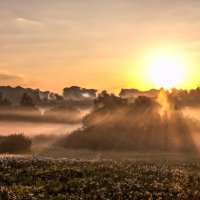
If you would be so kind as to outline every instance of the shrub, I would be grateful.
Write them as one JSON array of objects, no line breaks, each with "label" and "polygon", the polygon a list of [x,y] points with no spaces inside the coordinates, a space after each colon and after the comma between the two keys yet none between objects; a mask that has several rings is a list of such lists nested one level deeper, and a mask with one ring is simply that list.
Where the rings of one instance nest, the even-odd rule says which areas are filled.
[{"label": "shrub", "polygon": [[11,134],[13,135],[5,136],[1,137],[0,140],[0,153],[26,153],[30,152],[32,143],[31,139],[27,137],[22,134]]}]

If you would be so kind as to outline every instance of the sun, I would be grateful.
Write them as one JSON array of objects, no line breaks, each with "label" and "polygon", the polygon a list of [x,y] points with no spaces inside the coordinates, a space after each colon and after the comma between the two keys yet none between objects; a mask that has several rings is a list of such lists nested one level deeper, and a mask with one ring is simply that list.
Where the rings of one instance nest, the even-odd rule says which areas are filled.
[{"label": "sun", "polygon": [[154,57],[151,61],[149,72],[150,79],[154,86],[157,87],[162,87],[166,89],[170,89],[174,87],[176,87],[184,80],[185,76],[185,70],[184,65],[182,61],[178,56],[167,54],[162,54]]}]

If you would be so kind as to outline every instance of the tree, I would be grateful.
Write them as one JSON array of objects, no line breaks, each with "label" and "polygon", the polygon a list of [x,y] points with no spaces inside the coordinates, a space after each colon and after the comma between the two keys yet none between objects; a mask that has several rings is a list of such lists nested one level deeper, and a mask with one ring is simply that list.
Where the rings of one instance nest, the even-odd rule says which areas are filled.
[{"label": "tree", "polygon": [[3,99],[2,101],[1,99],[0,105],[3,106],[11,106],[13,104],[7,99]]},{"label": "tree", "polygon": [[105,90],[101,92],[98,96],[98,98],[94,100],[94,104],[95,110],[101,109],[103,108],[107,108],[112,109],[117,107],[120,108],[122,106],[124,106],[128,104],[128,103],[127,99],[123,99],[120,97],[118,97],[113,94],[108,94]]},{"label": "tree", "polygon": [[10,106],[13,104],[6,98],[4,99],[2,94],[0,91],[0,106]]},{"label": "tree", "polygon": [[150,107],[152,104],[152,99],[146,96],[140,96],[135,99],[135,103],[134,103],[136,107],[143,107],[141,106]]},{"label": "tree", "polygon": [[0,103],[3,99],[3,96],[1,92],[0,93]]},{"label": "tree", "polygon": [[35,105],[32,98],[26,93],[24,93],[21,98],[20,105],[24,107],[35,107]]}]

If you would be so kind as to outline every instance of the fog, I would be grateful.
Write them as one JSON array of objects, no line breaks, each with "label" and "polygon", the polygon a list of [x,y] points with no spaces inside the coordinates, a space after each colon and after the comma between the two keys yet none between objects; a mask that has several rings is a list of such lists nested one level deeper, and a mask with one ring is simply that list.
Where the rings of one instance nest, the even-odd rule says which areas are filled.
[{"label": "fog", "polygon": [[183,112],[183,114],[187,117],[195,119],[193,120],[197,119],[195,120],[200,120],[200,107],[186,107],[182,110]]},{"label": "fog", "polygon": [[55,135],[68,134],[74,130],[80,127],[81,127],[81,123],[74,124],[70,124],[48,123],[42,123],[24,122],[20,122],[14,121],[16,122],[5,121],[1,121],[0,124],[0,131],[1,135],[5,136],[10,134],[17,133],[23,133],[28,136],[30,137],[34,137],[34,136],[43,134],[45,135],[49,135],[53,134]]},{"label": "fog", "polygon": [[43,107],[27,109],[19,107],[17,108],[4,108],[0,110],[0,135],[5,136],[16,133],[22,133],[32,139],[34,149],[40,149],[45,147],[53,146],[76,149],[83,149],[117,151],[157,152],[172,152],[195,153],[200,152],[200,107],[196,106],[179,106],[169,92],[162,90],[158,93],[157,98],[153,98],[144,96],[139,96],[134,102],[130,102],[126,99],[122,98],[102,92],[94,102],[93,109],[77,109],[73,107]]},{"label": "fog", "polygon": [[43,134],[48,135],[56,134],[54,135],[68,134],[74,130],[81,127],[82,122],[82,118],[90,111],[87,109],[78,110],[74,108],[55,108],[57,109],[47,107],[42,109],[43,110],[37,108],[31,109],[27,109],[19,107],[10,107],[6,108],[0,108],[0,135],[7,135],[15,133],[22,133],[30,137]]}]

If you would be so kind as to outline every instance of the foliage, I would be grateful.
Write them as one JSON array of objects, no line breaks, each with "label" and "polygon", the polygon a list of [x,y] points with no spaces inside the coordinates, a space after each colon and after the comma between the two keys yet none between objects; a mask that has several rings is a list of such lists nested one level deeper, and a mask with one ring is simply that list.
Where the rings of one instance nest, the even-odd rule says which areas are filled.
[{"label": "foliage", "polygon": [[116,96],[113,94],[111,94],[111,95],[106,92],[108,91],[102,91],[98,96],[98,98],[94,100],[94,104],[95,110],[98,110],[103,108],[112,109],[122,106],[126,105],[128,104],[128,100],[124,99],[121,98]]},{"label": "foliage", "polygon": [[1,92],[0,93],[0,106],[11,106],[12,104],[7,98],[3,98],[3,96]]},{"label": "foliage", "polygon": [[3,107],[7,106],[11,106],[12,104],[8,99],[4,99],[0,102],[0,106],[5,106]]},{"label": "foliage", "polygon": [[180,110],[176,109],[175,106],[169,109],[170,113],[170,117],[165,113],[161,115],[162,106],[154,99],[144,96],[139,96],[133,103],[129,103],[125,100],[121,98],[103,91],[94,102],[94,110],[83,119],[83,128],[75,131],[62,142],[66,148],[81,149],[106,150],[120,150],[145,151],[188,152],[198,153],[190,131],[189,126],[191,120],[184,118]]},{"label": "foliage", "polygon": [[25,153],[30,152],[31,147],[32,143],[31,139],[30,139],[22,134],[11,134],[13,135],[6,136],[2,136],[0,139],[0,153]]},{"label": "foliage", "polygon": [[24,93],[21,98],[20,105],[24,107],[31,107],[29,108],[35,107],[35,105],[32,98],[26,93]]}]

